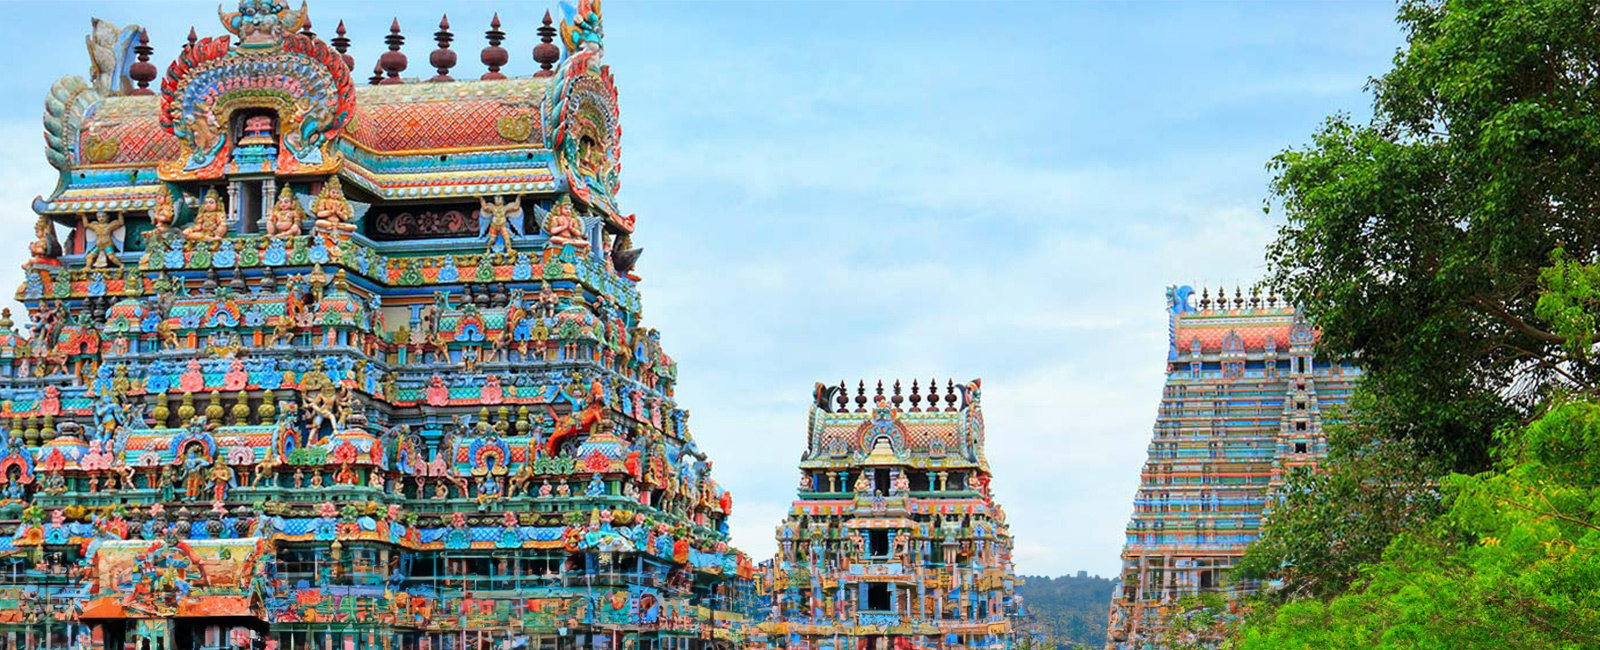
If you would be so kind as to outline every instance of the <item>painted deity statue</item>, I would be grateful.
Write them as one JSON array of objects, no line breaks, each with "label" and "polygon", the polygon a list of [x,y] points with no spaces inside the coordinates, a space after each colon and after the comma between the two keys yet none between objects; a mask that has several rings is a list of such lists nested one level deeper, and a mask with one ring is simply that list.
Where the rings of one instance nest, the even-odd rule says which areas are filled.
[{"label": "painted deity statue", "polygon": [[280,193],[265,225],[265,230],[268,236],[277,239],[284,239],[298,236],[301,232],[301,224],[303,220],[303,213],[290,188],[285,186]]},{"label": "painted deity statue", "polygon": [[29,250],[35,260],[53,259],[61,255],[61,247],[57,239],[52,222],[48,217],[41,215],[36,222],[35,229],[36,238],[30,245]]},{"label": "painted deity statue", "polygon": [[183,462],[183,480],[185,491],[185,496],[190,499],[199,499],[208,475],[207,459],[200,454],[198,447],[190,447],[187,455]]},{"label": "painted deity statue", "polygon": [[570,245],[578,249],[587,249],[589,242],[583,230],[583,225],[569,196],[563,194],[547,213],[543,227],[552,246],[561,246]]},{"label": "painted deity statue", "polygon": [[342,191],[341,185],[337,177],[330,177],[313,203],[313,212],[316,218],[314,222],[317,230],[339,234],[349,233],[357,227],[353,222],[353,211]]},{"label": "painted deity statue", "polygon": [[220,502],[226,498],[228,489],[233,483],[235,476],[233,470],[227,465],[219,454],[208,474],[208,478],[212,484],[212,500]]},{"label": "painted deity statue", "polygon": [[170,194],[163,190],[158,193],[155,204],[149,211],[149,218],[153,228],[143,234],[147,242],[155,238],[162,238],[170,231],[176,215],[176,211]]},{"label": "painted deity statue", "polygon": [[522,220],[523,212],[519,196],[514,196],[512,201],[508,203],[503,197],[496,195],[492,203],[486,198],[480,197],[480,222],[486,222],[486,234],[489,252],[496,252],[496,243],[500,244],[499,251],[511,252],[511,240],[515,233],[517,226]]},{"label": "painted deity statue", "polygon": [[227,235],[228,221],[224,204],[220,196],[215,190],[210,190],[204,198],[197,212],[193,223],[182,231],[186,240],[197,241],[219,241]]},{"label": "painted deity statue", "polygon": [[81,217],[81,227],[92,240],[85,258],[85,267],[90,268],[104,268],[108,266],[122,267],[122,263],[116,254],[115,232],[126,225],[120,213],[114,221],[104,212],[99,212],[92,222],[86,214]]}]

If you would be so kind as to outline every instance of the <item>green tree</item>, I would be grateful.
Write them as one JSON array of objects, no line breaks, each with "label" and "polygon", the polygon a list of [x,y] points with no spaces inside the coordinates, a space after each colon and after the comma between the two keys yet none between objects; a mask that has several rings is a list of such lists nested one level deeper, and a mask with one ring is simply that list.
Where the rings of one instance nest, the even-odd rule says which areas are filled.
[{"label": "green tree", "polygon": [[1331,600],[1305,599],[1285,603],[1244,626],[1237,647],[1241,649],[1406,648],[1494,649],[1509,648],[1593,648],[1600,640],[1600,402],[1575,401],[1560,403],[1526,428],[1509,428],[1501,440],[1499,469],[1474,475],[1454,474],[1440,482],[1449,506],[1444,515],[1425,528],[1396,537],[1379,562],[1363,568],[1360,586]]},{"label": "green tree", "polygon": [[[1594,262],[1600,251],[1600,10],[1595,2],[1571,0],[1406,0],[1397,17],[1408,39],[1389,72],[1371,81],[1375,117],[1364,125],[1343,116],[1331,118],[1304,148],[1288,150],[1273,159],[1273,198],[1287,221],[1268,253],[1270,284],[1306,311],[1321,329],[1324,352],[1356,360],[1368,373],[1346,431],[1334,436],[1325,473],[1292,481],[1289,500],[1275,511],[1247,568],[1290,568],[1290,593],[1328,595],[1344,589],[1362,563],[1376,561],[1392,536],[1424,525],[1439,508],[1421,502],[1433,499],[1437,477],[1448,471],[1472,474],[1490,468],[1497,428],[1535,418],[1548,397],[1563,389],[1587,389],[1600,380],[1600,362],[1590,352],[1592,323],[1552,318],[1562,307],[1554,304],[1542,320],[1539,313],[1539,275],[1560,248],[1568,261]],[[1397,514],[1396,501],[1421,504]]]}]

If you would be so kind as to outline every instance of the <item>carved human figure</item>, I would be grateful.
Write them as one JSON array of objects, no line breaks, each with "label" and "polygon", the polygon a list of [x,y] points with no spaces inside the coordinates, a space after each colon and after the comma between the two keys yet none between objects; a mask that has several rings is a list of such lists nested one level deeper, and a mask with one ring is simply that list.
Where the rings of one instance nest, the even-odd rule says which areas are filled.
[{"label": "carved human figure", "polygon": [[115,232],[124,226],[124,220],[119,213],[114,222],[106,212],[99,212],[92,221],[87,215],[81,215],[81,226],[89,242],[85,260],[85,268],[104,268],[112,265],[120,267],[122,263],[116,254]]},{"label": "carved human figure", "polygon": [[35,260],[53,259],[61,255],[61,248],[57,240],[52,223],[48,217],[40,215],[35,226],[35,240],[30,243],[29,250]]},{"label": "carved human figure", "polygon": [[352,208],[342,192],[342,188],[337,177],[330,177],[313,203],[316,230],[339,234],[351,232],[355,229]]},{"label": "carved human figure", "polygon": [[226,498],[227,492],[234,479],[234,472],[224,461],[219,453],[208,475],[212,484],[213,500],[220,502]]},{"label": "carved human figure", "polygon": [[195,217],[194,222],[183,230],[183,235],[187,240],[196,241],[219,241],[227,235],[228,222],[224,203],[220,196],[215,190],[210,190],[203,199]]},{"label": "carved human figure", "polygon": [[562,195],[548,212],[543,227],[552,246],[561,246],[570,245],[578,249],[586,249],[590,244],[583,230],[583,223],[571,201],[570,196]]},{"label": "carved human figure", "polygon": [[153,228],[142,235],[147,242],[157,238],[162,238],[169,232],[176,215],[176,211],[170,194],[164,190],[158,192],[155,204],[149,210],[148,215]]},{"label": "carved human figure", "polygon": [[278,239],[285,239],[301,235],[301,225],[304,215],[290,188],[285,186],[281,191],[265,225],[265,232],[270,237]]},{"label": "carved human figure", "polygon": [[182,464],[184,477],[183,481],[185,488],[185,496],[190,499],[197,499],[200,495],[207,477],[208,464],[207,459],[200,454],[198,445],[189,447],[185,458]]}]

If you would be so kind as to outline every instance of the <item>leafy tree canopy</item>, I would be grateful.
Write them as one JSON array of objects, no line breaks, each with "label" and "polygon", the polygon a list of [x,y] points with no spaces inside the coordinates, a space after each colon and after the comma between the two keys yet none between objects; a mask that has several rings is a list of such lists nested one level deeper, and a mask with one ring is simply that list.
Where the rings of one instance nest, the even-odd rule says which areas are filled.
[{"label": "leafy tree canopy", "polygon": [[[1368,372],[1346,426],[1332,434],[1324,472],[1291,480],[1287,502],[1276,509],[1244,565],[1248,574],[1287,569],[1288,594],[1329,596],[1350,585],[1360,564],[1376,561],[1393,536],[1422,526],[1439,512],[1437,478],[1451,471],[1472,475],[1491,468],[1497,428],[1534,419],[1552,394],[1590,390],[1600,378],[1593,314],[1600,279],[1578,272],[1600,259],[1600,29],[1600,2],[1570,0],[1403,0],[1397,18],[1408,40],[1389,72],[1371,81],[1375,116],[1365,125],[1343,115],[1328,120],[1305,147],[1284,152],[1271,161],[1273,198],[1287,222],[1268,251],[1269,281],[1318,323],[1324,352],[1353,359]],[[1557,288],[1555,297],[1542,297],[1541,284]]]},{"label": "leafy tree canopy", "polygon": [[1238,649],[1409,648],[1491,649],[1510,648],[1592,648],[1600,636],[1600,402],[1576,401],[1558,405],[1532,424],[1501,437],[1501,469],[1473,475],[1453,474],[1440,483],[1449,503],[1446,513],[1424,529],[1398,536],[1384,553],[1382,561],[1363,568],[1361,586],[1329,601],[1306,599],[1288,602],[1246,625],[1236,645]]}]

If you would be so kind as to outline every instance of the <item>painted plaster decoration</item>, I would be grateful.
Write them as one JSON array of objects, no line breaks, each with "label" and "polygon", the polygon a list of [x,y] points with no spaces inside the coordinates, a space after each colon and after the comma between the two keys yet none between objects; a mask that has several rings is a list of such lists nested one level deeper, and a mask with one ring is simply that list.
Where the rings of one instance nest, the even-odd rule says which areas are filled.
[{"label": "painted plaster decoration", "polygon": [[[221,14],[228,33],[198,34],[172,51],[157,97],[126,96],[71,76],[52,86],[45,108],[46,160],[60,172],[56,188],[32,203],[39,219],[18,297],[29,313],[26,328],[0,319],[0,550],[22,560],[38,556],[71,571],[47,573],[59,607],[52,616],[0,618],[0,640],[67,638],[64,646],[178,648],[187,644],[281,647],[543,647],[562,637],[575,647],[662,648],[694,637],[746,648],[760,636],[752,606],[768,593],[750,559],[728,544],[732,496],[718,484],[675,396],[678,367],[642,316],[630,217],[615,211],[616,111],[609,73],[599,63],[599,5],[584,3],[569,25],[571,49],[562,65],[553,22],[537,30],[540,75],[411,83],[356,88],[350,80],[342,29],[329,45],[312,34],[304,4],[293,10],[282,0],[248,0]],[[43,574],[0,571],[0,595],[38,589]],[[135,82],[155,81],[147,36],[141,32]],[[141,239],[139,263],[117,264]]]},{"label": "painted plaster decoration", "polygon": [[[228,37],[200,39],[180,52],[161,83],[160,125],[178,138],[182,160],[162,163],[160,172],[165,180],[216,178],[228,173],[267,171],[302,174],[333,171],[338,165],[328,146],[351,120],[355,92],[341,54],[320,40],[293,31],[307,21],[305,7],[292,11],[276,0],[241,0],[238,12],[219,12],[225,27],[240,39],[236,45]],[[228,131],[235,118],[255,121],[254,142],[230,142]],[[264,147],[276,149],[271,157],[260,151],[228,152],[232,147]],[[268,123],[256,117],[275,116],[275,132],[270,136],[263,130]],[[264,138],[277,140],[269,145]]]},{"label": "painted plaster decoration", "polygon": [[339,179],[335,176],[327,181],[313,203],[314,223],[317,231],[334,235],[343,235],[355,230],[354,215],[351,203],[345,198]]},{"label": "painted plaster decoration", "polygon": [[900,381],[871,390],[861,381],[853,391],[846,385],[816,385],[798,496],[777,534],[778,551],[766,570],[771,587],[767,620],[758,625],[769,646],[870,646],[873,637],[894,637],[897,647],[1006,647],[1021,605],[1011,558],[1012,541],[1003,512],[988,493],[969,490],[974,481],[986,484],[989,469],[981,448],[982,419],[972,390],[960,390],[949,382],[910,383],[909,396]]},{"label": "painted plaster decoration", "polygon": [[576,435],[590,430],[598,423],[604,412],[604,391],[597,378],[591,385],[588,396],[582,409],[564,418],[550,436],[544,448],[544,454],[548,457],[554,457],[560,452],[563,442]]},{"label": "painted plaster decoration", "polygon": [[157,193],[154,205],[150,209],[148,213],[152,228],[144,234],[147,242],[164,239],[167,233],[171,231],[176,217],[176,210],[170,193],[163,188]]},{"label": "painted plaster decoration", "polygon": [[35,228],[35,239],[29,244],[29,251],[34,261],[50,261],[60,256],[63,251],[58,241],[53,224],[48,217],[40,215],[36,221]]},{"label": "painted plaster decoration", "polygon": [[580,250],[588,249],[590,243],[583,228],[583,223],[570,199],[563,195],[555,203],[549,211],[544,214],[544,220],[541,226],[548,238],[549,244],[554,247],[571,246]]},{"label": "painted plaster decoration", "polygon": [[303,1],[300,10],[291,11],[288,4],[275,0],[240,0],[237,12],[224,12],[219,8],[219,17],[225,29],[239,38],[239,46],[250,48],[273,48],[281,45],[286,35],[292,34],[308,22],[306,5]]},{"label": "painted plaster decoration", "polygon": [[93,88],[102,95],[127,94],[133,90],[133,81],[129,74],[129,69],[135,60],[135,50],[141,28],[136,24],[119,29],[115,24],[94,17],[91,21],[91,31],[86,40],[91,62],[90,79]]},{"label": "painted plaster decoration", "polygon": [[183,230],[183,238],[192,241],[216,242],[226,237],[229,226],[225,203],[216,190],[208,190],[196,211],[193,223]]},{"label": "painted plaster decoration", "polygon": [[598,0],[582,0],[576,5],[563,5],[566,17],[560,27],[567,54],[546,93],[541,108],[547,142],[573,196],[599,213],[623,231],[632,231],[633,218],[617,211],[615,197],[619,187],[621,129],[615,86],[609,68],[602,64],[602,17]]},{"label": "painted plaster decoration", "polygon": [[78,161],[78,141],[86,113],[103,99],[104,95],[81,77],[75,76],[65,76],[53,84],[46,99],[44,120],[46,144],[46,158],[53,167],[66,172]]},{"label": "painted plaster decoration", "polygon": [[87,215],[82,215],[80,226],[86,234],[87,242],[85,264],[86,268],[105,268],[111,266],[121,267],[122,263],[118,257],[122,247],[122,241],[118,234],[123,228],[126,222],[120,213],[114,220],[104,212],[99,212],[92,221]]},{"label": "painted plaster decoration", "polygon": [[286,185],[280,192],[265,225],[265,231],[268,236],[275,239],[287,239],[301,235],[301,225],[304,220],[304,213],[290,188]]},{"label": "painted plaster decoration", "polygon": [[576,4],[565,2],[561,5],[565,18],[560,28],[562,40],[569,54],[581,51],[598,52],[602,49],[603,29],[601,18],[601,0],[579,0]]},{"label": "painted plaster decoration", "polygon": [[[1200,592],[1234,605],[1254,591],[1230,575],[1247,545],[1256,540],[1264,510],[1291,473],[1312,469],[1326,452],[1324,427],[1331,419],[1328,407],[1348,401],[1362,372],[1345,362],[1317,357],[1317,332],[1294,307],[1271,295],[1219,289],[1172,286],[1166,292],[1168,328],[1167,381],[1154,428],[1161,442],[1153,443],[1126,532],[1120,588],[1114,593],[1108,617],[1107,649],[1135,649],[1176,633],[1197,634],[1166,615],[1170,603]],[[1206,408],[1217,425],[1195,429],[1183,427],[1184,414]],[[1172,465],[1170,458],[1209,458],[1200,465]],[[1255,395],[1251,401],[1215,400],[1216,394]],[[1182,508],[1152,508],[1141,504],[1170,503],[1193,504]],[[1209,644],[1216,640],[1196,635],[1196,643]],[[973,488],[987,492],[990,486],[981,480]],[[1216,440],[1249,441],[1219,446]],[[978,385],[969,388],[976,401]]]},{"label": "painted plaster decoration", "polygon": [[491,202],[488,198],[480,197],[480,235],[487,239],[489,252],[512,252],[512,238],[517,234],[516,230],[521,227],[524,215],[520,196],[513,196],[511,201],[507,202],[503,196],[496,195]]}]

